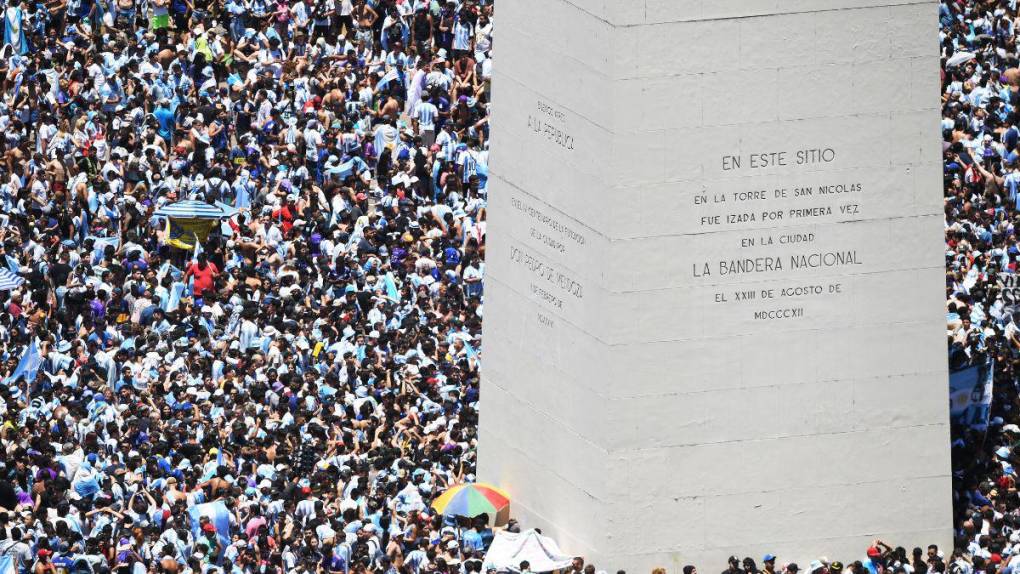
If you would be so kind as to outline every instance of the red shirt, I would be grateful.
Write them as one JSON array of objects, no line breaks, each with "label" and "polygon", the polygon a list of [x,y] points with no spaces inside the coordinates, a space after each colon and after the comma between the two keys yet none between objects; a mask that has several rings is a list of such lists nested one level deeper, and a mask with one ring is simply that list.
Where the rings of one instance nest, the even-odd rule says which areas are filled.
[{"label": "red shirt", "polygon": [[194,277],[194,281],[193,290],[196,297],[201,296],[204,292],[213,290],[215,277],[219,274],[218,270],[214,263],[207,262],[204,269],[197,263],[192,263],[186,272]]},{"label": "red shirt", "polygon": [[289,232],[293,226],[293,222],[296,218],[292,212],[292,206],[285,204],[284,206],[274,211],[273,216],[282,219],[282,229],[284,233]]}]

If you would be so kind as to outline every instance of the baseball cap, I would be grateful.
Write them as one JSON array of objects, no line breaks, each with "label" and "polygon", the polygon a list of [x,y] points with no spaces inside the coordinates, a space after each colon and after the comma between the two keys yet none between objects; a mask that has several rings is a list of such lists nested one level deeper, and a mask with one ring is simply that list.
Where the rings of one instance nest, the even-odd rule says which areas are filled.
[{"label": "baseball cap", "polygon": [[776,557],[776,556],[770,553],[766,553],[763,558],[763,562],[770,562],[775,561]]},{"label": "baseball cap", "polygon": [[800,570],[799,566],[795,563],[791,563],[786,566],[786,570],[793,572],[797,572]]}]

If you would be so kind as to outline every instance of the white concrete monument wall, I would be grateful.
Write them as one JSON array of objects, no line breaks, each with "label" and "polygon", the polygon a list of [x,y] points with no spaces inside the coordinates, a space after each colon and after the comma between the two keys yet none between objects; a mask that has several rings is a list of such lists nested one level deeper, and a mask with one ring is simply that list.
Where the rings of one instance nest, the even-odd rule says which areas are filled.
[{"label": "white concrete monument wall", "polygon": [[723,568],[728,554],[760,556],[767,551],[803,565],[821,555],[844,560],[860,559],[875,536],[905,546],[951,542],[951,490],[945,333],[937,4],[932,0],[511,0],[498,5],[486,285],[485,337],[479,478],[509,489],[516,516],[554,536],[568,552],[592,557],[600,569],[641,572],[660,565],[675,573],[687,562],[706,572]]}]

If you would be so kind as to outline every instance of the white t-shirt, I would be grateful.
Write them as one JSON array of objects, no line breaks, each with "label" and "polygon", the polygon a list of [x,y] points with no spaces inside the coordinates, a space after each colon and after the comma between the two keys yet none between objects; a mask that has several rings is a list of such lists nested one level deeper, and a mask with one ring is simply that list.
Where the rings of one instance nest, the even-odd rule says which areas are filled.
[{"label": "white t-shirt", "polygon": [[318,160],[319,147],[322,143],[322,137],[318,130],[310,128],[306,128],[303,135],[306,147],[306,159],[313,161]]}]

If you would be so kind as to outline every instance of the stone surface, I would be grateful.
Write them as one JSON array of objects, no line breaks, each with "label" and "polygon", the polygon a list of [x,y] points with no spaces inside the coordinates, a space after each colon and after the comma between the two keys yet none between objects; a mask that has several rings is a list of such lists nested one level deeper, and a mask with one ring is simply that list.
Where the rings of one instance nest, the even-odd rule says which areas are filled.
[{"label": "stone surface", "polygon": [[951,542],[951,489],[945,347],[938,75],[937,4],[927,0],[515,0],[500,6],[488,216],[485,337],[479,478],[507,487],[525,524],[540,526],[568,551],[593,558],[600,569],[636,571],[694,563],[703,571],[722,568],[728,555],[778,554],[781,560],[805,563],[822,555],[846,561],[858,559],[875,536],[908,546]]}]

